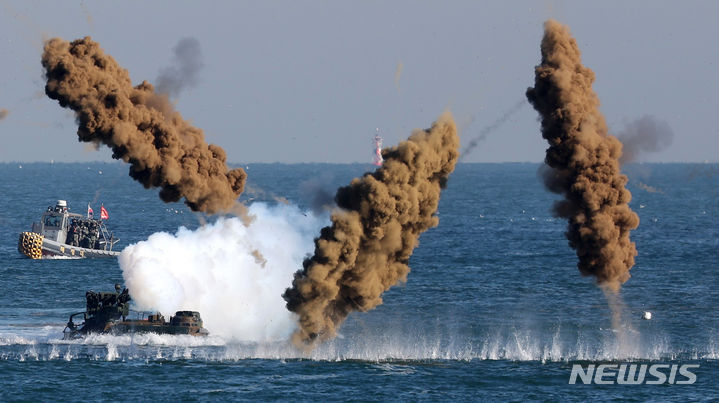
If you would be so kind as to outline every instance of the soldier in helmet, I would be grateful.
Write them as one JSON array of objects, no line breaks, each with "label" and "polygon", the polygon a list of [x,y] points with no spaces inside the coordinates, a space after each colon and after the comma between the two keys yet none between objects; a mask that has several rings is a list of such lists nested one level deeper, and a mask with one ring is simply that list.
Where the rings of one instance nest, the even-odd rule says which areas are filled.
[{"label": "soldier in helmet", "polygon": [[97,310],[98,308],[99,303],[98,294],[93,291],[87,291],[86,294],[86,300],[87,304],[86,305],[88,313],[91,313]]},{"label": "soldier in helmet", "polygon": [[81,236],[80,245],[85,248],[89,247],[88,240],[89,242],[88,238],[89,232],[87,226],[84,222],[83,225],[81,229]]},{"label": "soldier in helmet", "polygon": [[67,230],[66,241],[65,243],[72,245],[72,236],[74,232],[74,226],[71,224],[68,228]]},{"label": "soldier in helmet", "polygon": [[79,242],[80,238],[79,228],[76,223],[75,221],[73,224],[72,244],[74,246],[79,246]]},{"label": "soldier in helmet", "polygon": [[94,248],[95,244],[95,234],[93,230],[91,229],[88,234],[87,241],[87,247],[90,248]]},{"label": "soldier in helmet", "polygon": [[94,240],[92,246],[95,249],[99,249],[100,241],[100,227],[99,223],[95,222],[94,225],[94,229],[93,234]]},{"label": "soldier in helmet", "polygon": [[78,231],[77,220],[73,218],[72,222],[69,235],[70,237],[70,241],[69,243],[73,246],[79,246],[79,236]]}]

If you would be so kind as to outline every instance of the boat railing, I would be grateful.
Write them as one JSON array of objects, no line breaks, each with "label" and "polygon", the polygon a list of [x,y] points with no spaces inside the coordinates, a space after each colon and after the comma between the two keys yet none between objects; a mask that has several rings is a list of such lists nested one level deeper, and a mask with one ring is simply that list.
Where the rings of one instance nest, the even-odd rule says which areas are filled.
[{"label": "boat railing", "polygon": [[114,244],[120,240],[118,239],[114,239],[114,234],[109,232],[106,226],[102,220],[100,220],[100,229],[102,237],[102,240],[100,240],[100,244],[102,245],[102,249],[105,250],[112,251]]}]

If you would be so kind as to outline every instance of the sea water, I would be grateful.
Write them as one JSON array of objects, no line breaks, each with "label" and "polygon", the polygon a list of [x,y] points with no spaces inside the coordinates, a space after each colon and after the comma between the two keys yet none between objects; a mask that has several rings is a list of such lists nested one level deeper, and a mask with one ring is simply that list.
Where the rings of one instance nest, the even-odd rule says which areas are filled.
[{"label": "sea water", "polygon": [[[351,314],[336,338],[307,353],[283,339],[259,341],[212,334],[207,338],[161,335],[93,335],[81,340],[64,341],[61,334],[70,314],[83,311],[85,290],[110,291],[124,279],[117,259],[30,260],[17,253],[17,239],[56,199],[66,199],[72,211],[84,214],[89,202],[97,212],[101,202],[111,215],[106,224],[118,239],[118,251],[162,231],[175,234],[180,226],[192,230],[215,219],[192,212],[183,203],[161,203],[156,189],[145,189],[128,176],[128,167],[120,163],[0,163],[0,400],[195,400],[281,399],[304,400],[575,400],[629,398],[641,400],[706,399],[717,396],[719,373],[719,186],[719,164],[640,164],[624,167],[633,197],[631,205],[642,223],[631,235],[639,253],[630,279],[621,289],[621,325],[614,327],[607,299],[591,278],[582,277],[576,267],[577,258],[565,239],[566,222],[551,215],[551,204],[558,198],[544,189],[537,174],[540,164],[460,164],[452,175],[439,205],[439,226],[424,233],[409,263],[411,270],[406,283],[395,286],[383,295],[384,304],[369,312]],[[269,207],[289,204],[306,214],[316,214],[320,226],[329,222],[320,199],[373,167],[368,164],[246,164],[249,182],[242,199],[246,204],[263,203]],[[698,365],[695,384],[569,385],[573,365],[626,364]],[[234,314],[243,308],[228,303],[225,309]],[[652,320],[641,320],[644,311],[652,312]]]}]

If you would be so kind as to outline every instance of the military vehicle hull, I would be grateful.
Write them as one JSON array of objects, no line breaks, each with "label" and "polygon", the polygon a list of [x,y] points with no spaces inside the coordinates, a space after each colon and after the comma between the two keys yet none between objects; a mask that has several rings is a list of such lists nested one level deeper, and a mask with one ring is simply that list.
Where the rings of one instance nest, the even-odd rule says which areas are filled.
[{"label": "military vehicle hull", "polygon": [[[94,333],[100,333],[117,335],[141,333],[200,336],[208,336],[208,331],[203,328],[203,323],[199,313],[195,311],[178,311],[167,322],[160,313],[149,315],[145,318],[127,319],[130,314],[129,307],[130,297],[127,288],[120,292],[120,286],[116,284],[116,291],[96,293],[91,290],[86,293],[87,311],[72,314],[64,331],[64,339],[74,339],[81,338]],[[74,319],[82,315],[83,323],[76,325]]]},{"label": "military vehicle hull", "polygon": [[109,233],[103,221],[84,217],[80,214],[70,213],[64,200],[58,200],[55,206],[50,206],[42,216],[40,221],[33,223],[31,231],[21,233],[18,240],[18,252],[32,259],[65,258],[88,258],[117,257],[121,252],[111,250],[119,240]]},{"label": "military vehicle hull", "polygon": [[196,323],[186,325],[179,323],[173,323],[174,315],[169,322],[150,319],[122,319],[105,322],[97,326],[85,324],[74,328],[66,327],[63,338],[67,340],[82,338],[90,334],[109,334],[113,335],[136,334],[141,334],[148,333],[174,335],[206,336],[210,333],[200,325]]}]

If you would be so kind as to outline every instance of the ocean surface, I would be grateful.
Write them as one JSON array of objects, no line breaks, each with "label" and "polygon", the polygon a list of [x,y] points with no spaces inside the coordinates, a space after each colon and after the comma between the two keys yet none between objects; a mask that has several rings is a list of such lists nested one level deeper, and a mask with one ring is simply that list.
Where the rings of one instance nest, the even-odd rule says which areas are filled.
[{"label": "ocean surface", "polygon": [[[0,163],[0,400],[86,400],[354,400],[560,401],[626,398],[637,400],[707,400],[719,396],[719,164],[638,164],[625,167],[633,197],[631,206],[642,222],[632,235],[639,253],[630,280],[621,288],[621,326],[613,328],[610,304],[592,279],[579,275],[576,256],[564,237],[566,222],[551,215],[551,206],[557,196],[545,191],[538,177],[539,164],[459,164],[442,195],[439,211],[440,225],[423,234],[410,262],[408,281],[384,293],[384,304],[369,312],[351,314],[337,338],[310,352],[298,350],[285,340],[261,342],[211,335],[207,338],[148,335],[122,336],[94,335],[81,340],[63,341],[62,332],[70,313],[83,311],[85,290],[108,291],[124,279],[117,259],[32,261],[17,252],[17,236],[58,199],[66,199],[72,211],[83,213],[90,202],[98,215],[101,202],[111,215],[107,224],[120,240],[119,250],[161,231],[175,233],[181,225],[192,230],[213,219],[196,214],[180,203],[161,203],[157,189],[145,189],[127,175],[128,167],[120,163]],[[290,204],[307,213],[325,196],[371,168],[368,164],[253,164],[246,166],[249,180],[245,203]],[[697,364],[695,384],[589,385],[568,383],[573,364]],[[244,308],[230,304],[225,309],[236,314]],[[653,320],[640,320],[644,311],[652,312]]]}]

